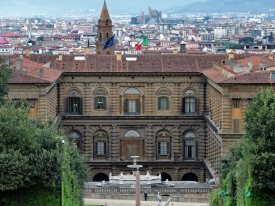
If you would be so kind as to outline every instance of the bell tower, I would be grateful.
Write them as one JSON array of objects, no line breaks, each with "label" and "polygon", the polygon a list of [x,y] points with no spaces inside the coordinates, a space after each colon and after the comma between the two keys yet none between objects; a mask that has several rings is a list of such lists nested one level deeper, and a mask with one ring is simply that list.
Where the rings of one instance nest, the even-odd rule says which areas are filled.
[{"label": "bell tower", "polygon": [[108,39],[113,35],[112,29],[113,25],[112,26],[112,21],[110,18],[106,3],[106,1],[104,0],[104,4],[102,10],[100,18],[98,21],[97,27],[98,29],[98,39],[96,43],[96,54],[101,55],[113,55],[114,53],[114,47],[106,48],[108,49],[103,50],[103,48]]}]

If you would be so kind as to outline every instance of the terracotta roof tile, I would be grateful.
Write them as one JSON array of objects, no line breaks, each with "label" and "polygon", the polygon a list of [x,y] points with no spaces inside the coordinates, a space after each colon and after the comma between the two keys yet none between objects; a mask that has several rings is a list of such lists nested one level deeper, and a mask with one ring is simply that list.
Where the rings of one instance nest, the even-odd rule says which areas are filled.
[{"label": "terracotta roof tile", "polygon": [[221,82],[227,79],[227,77],[224,77],[226,76],[222,74],[222,70],[211,69],[201,72],[206,76],[213,81],[217,83]]},{"label": "terracotta roof tile", "polygon": [[269,71],[261,71],[259,72],[253,72],[239,75],[228,79],[221,82],[222,83],[226,83],[243,84],[262,84],[275,83],[275,81],[270,79],[270,76],[271,72]]},{"label": "terracotta roof tile", "polygon": [[[150,55],[122,55],[122,61],[117,61],[115,55],[85,55],[86,61],[80,61],[74,60],[75,55],[62,55],[62,61],[56,60],[58,56],[56,55],[31,55],[30,60],[40,63],[47,62],[51,62],[52,67],[56,69],[61,70],[64,72],[200,72],[209,69],[213,68],[213,62],[218,64],[223,60],[227,59],[229,57],[227,55],[219,54],[212,54],[200,55],[196,54],[192,55],[184,54],[166,54],[162,55],[158,54],[154,54]],[[129,57],[136,57],[137,61],[128,61],[125,59]],[[238,58],[242,57],[241,55],[236,57]]]},{"label": "terracotta roof tile", "polygon": [[21,71],[13,70],[12,75],[9,81],[7,82],[10,83],[18,83],[16,84],[23,83],[47,83],[49,84],[50,82],[46,80],[40,78],[34,77],[26,73]]}]

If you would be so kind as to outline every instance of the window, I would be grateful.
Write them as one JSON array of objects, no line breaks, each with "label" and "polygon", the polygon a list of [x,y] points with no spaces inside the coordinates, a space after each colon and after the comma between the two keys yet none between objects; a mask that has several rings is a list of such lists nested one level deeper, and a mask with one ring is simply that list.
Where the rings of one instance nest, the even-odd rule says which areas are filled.
[{"label": "window", "polygon": [[27,100],[30,107],[31,108],[35,108],[35,100],[33,99],[29,99]]},{"label": "window", "polygon": [[233,99],[233,108],[240,108],[240,100],[238,99]]},{"label": "window", "polygon": [[82,114],[82,103],[81,98],[78,98],[74,97],[72,98],[68,98],[66,99],[67,103],[66,106],[67,104],[67,109],[65,110],[69,113],[74,114]]},{"label": "window", "polygon": [[138,89],[134,88],[128,88],[125,92],[125,94],[140,94]]},{"label": "window", "polygon": [[158,100],[159,100],[158,103],[158,109],[161,110],[168,110],[168,98],[166,97],[159,97]]},{"label": "window", "polygon": [[185,158],[195,158],[195,141],[193,140],[185,140],[185,149],[184,147],[185,153]]},{"label": "window", "polygon": [[125,114],[139,114],[140,112],[140,107],[139,103],[140,104],[138,99],[126,99],[125,102]]},{"label": "window", "polygon": [[69,141],[73,143],[79,150],[80,148],[80,137],[78,133],[74,132],[70,134],[69,137]]},{"label": "window", "polygon": [[240,132],[240,119],[233,119],[233,132],[237,133]]},{"label": "window", "polygon": [[136,130],[130,130],[125,133],[125,137],[140,137],[139,131],[138,133]]},{"label": "window", "polygon": [[106,97],[95,97],[95,103],[94,107],[95,105],[95,110],[105,110],[106,108]]},{"label": "window", "polygon": [[70,94],[76,95],[74,94],[78,94],[80,93],[76,90],[74,89],[70,91]]},{"label": "window", "polygon": [[170,146],[169,142],[158,142],[158,154],[162,155],[166,155],[170,154]]},{"label": "window", "polygon": [[193,113],[197,112],[197,99],[192,97],[187,97],[189,98],[183,98],[183,113]]},{"label": "window", "polygon": [[186,94],[195,94],[193,90],[188,90],[187,89]]},{"label": "window", "polygon": [[275,80],[275,72],[272,72],[271,75],[271,79],[274,80]]},{"label": "window", "polygon": [[96,154],[99,155],[105,155],[106,153],[106,142],[96,142]]}]

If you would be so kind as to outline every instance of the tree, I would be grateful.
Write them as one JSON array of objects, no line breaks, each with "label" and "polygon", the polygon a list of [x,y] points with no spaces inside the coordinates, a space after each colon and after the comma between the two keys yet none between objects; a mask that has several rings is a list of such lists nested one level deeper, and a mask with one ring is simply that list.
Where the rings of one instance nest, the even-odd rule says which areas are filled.
[{"label": "tree", "polygon": [[7,84],[9,79],[10,79],[12,72],[12,70],[8,67],[9,66],[5,64],[5,59],[4,59],[0,57],[0,103],[1,105],[4,101],[4,97],[8,94],[8,84]]},{"label": "tree", "polygon": [[245,113],[245,129],[246,133],[238,145],[232,147],[226,158],[220,159],[220,163],[218,169],[220,173],[220,181],[219,190],[213,198],[211,206],[223,205],[230,206],[240,206],[244,205],[249,206],[263,206],[274,205],[275,199],[274,195],[275,191],[275,138],[275,95],[272,88],[264,90],[261,90],[258,95],[253,101]]},{"label": "tree", "polygon": [[[73,145],[69,143],[62,145],[60,139],[65,138],[60,130],[51,122],[44,123],[37,119],[29,117],[29,107],[25,101],[14,102],[7,100],[0,108],[0,200],[0,205],[5,205],[5,203],[14,203],[12,205],[41,205],[41,204],[25,201],[34,198],[27,198],[21,193],[30,189],[29,195],[38,196],[37,200],[43,201],[43,193],[46,191],[52,191],[51,197],[56,197],[56,192],[61,190],[61,182],[63,182],[62,186],[62,190],[67,192],[63,199],[64,205],[82,205],[82,188],[87,177],[88,173],[88,167],[85,163],[85,158],[80,155],[78,150]],[[54,205],[60,202],[60,196],[58,196],[59,199],[52,200]],[[15,198],[13,194],[18,194]],[[36,190],[41,192],[37,194]]]}]

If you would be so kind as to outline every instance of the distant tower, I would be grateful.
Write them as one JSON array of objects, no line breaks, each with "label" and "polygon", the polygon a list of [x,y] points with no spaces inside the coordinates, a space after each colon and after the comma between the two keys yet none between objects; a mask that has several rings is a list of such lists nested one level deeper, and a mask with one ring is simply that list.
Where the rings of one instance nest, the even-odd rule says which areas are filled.
[{"label": "distant tower", "polygon": [[114,47],[111,47],[107,49],[103,50],[103,48],[106,42],[113,34],[112,30],[113,24],[112,26],[112,21],[110,18],[108,10],[106,4],[105,0],[104,0],[104,4],[102,10],[100,18],[98,21],[98,26],[97,24],[98,30],[98,39],[96,43],[96,53],[99,55],[113,55],[114,53]]}]

